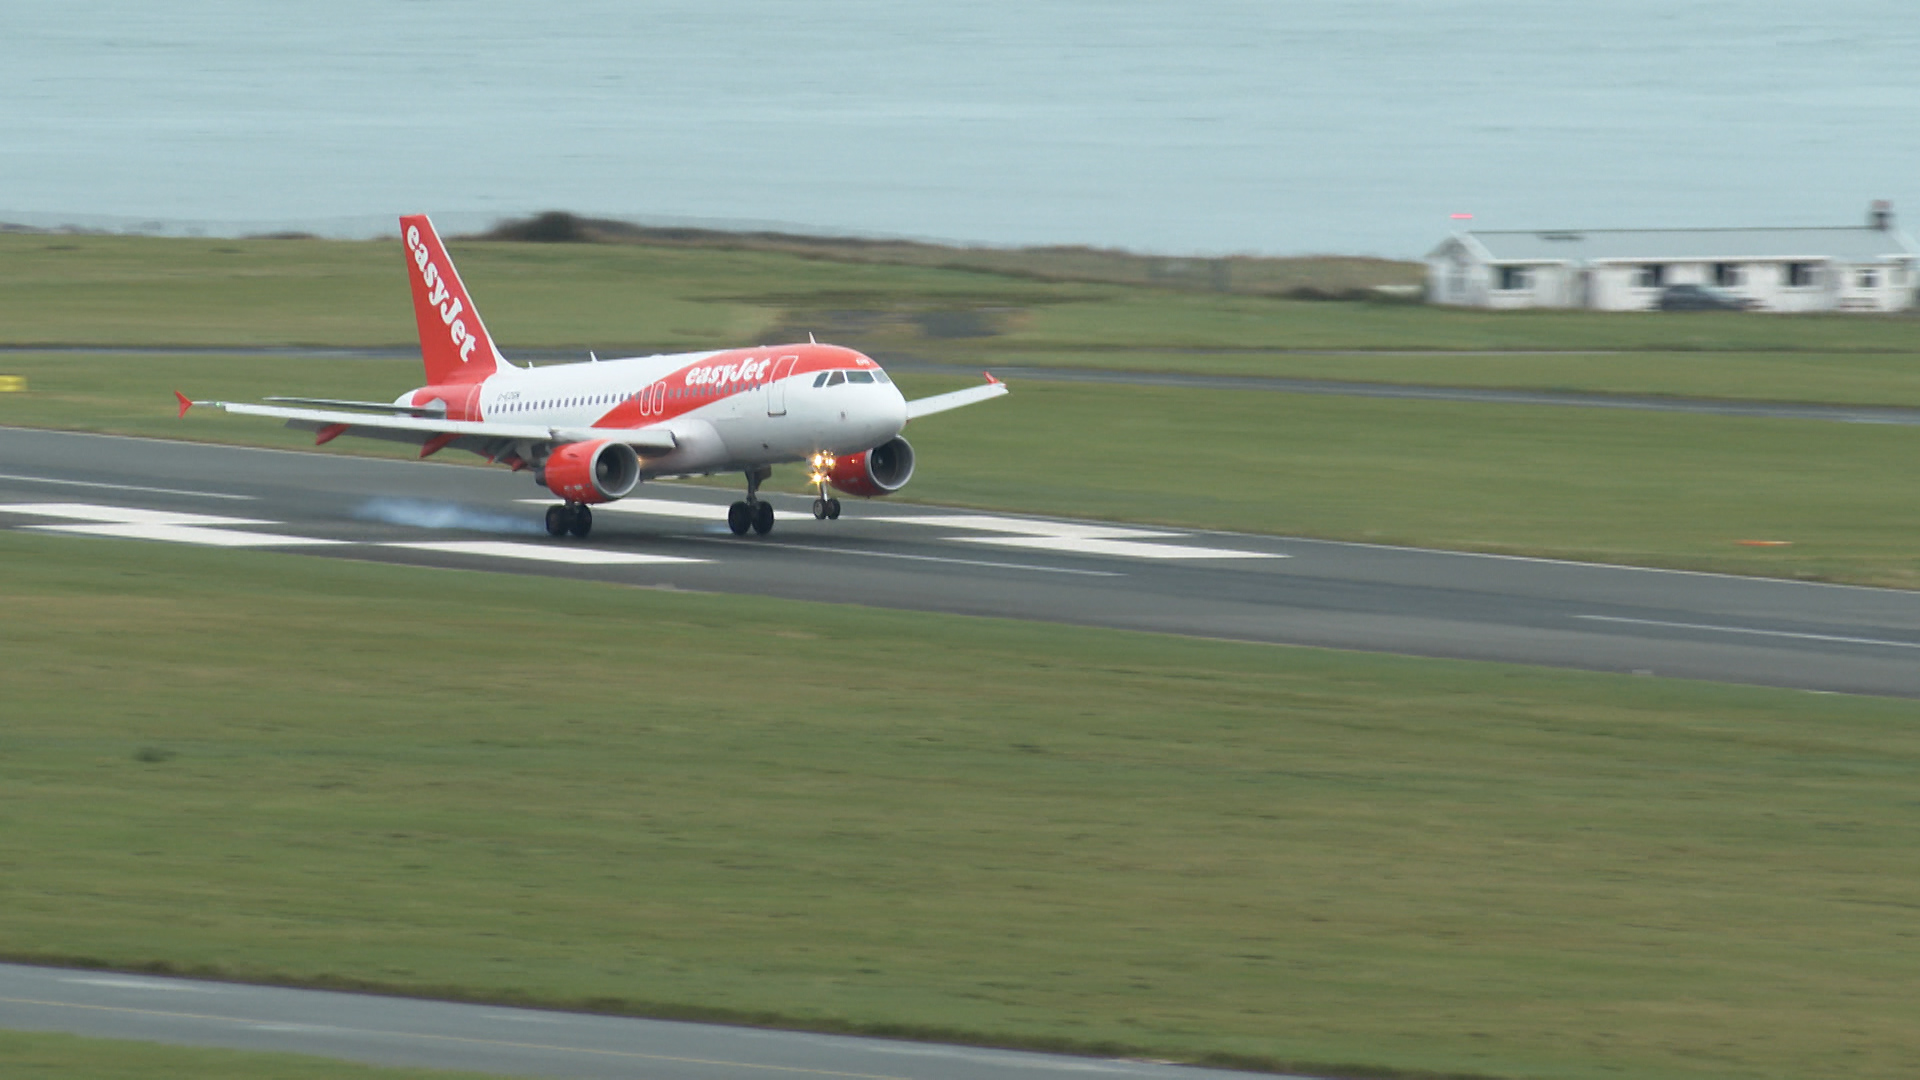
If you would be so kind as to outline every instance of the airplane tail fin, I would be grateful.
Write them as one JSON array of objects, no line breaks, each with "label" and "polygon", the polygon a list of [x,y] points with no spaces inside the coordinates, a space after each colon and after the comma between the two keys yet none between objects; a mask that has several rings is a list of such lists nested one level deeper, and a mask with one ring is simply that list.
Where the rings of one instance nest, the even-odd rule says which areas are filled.
[{"label": "airplane tail fin", "polygon": [[478,382],[505,365],[427,215],[405,215],[399,219],[408,257],[409,273],[427,385]]}]

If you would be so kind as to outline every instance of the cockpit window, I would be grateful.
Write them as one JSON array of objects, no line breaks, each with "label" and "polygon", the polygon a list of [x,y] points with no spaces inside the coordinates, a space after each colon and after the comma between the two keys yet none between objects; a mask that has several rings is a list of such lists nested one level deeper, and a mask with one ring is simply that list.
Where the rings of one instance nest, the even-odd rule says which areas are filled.
[{"label": "cockpit window", "polygon": [[874,382],[874,378],[872,373],[864,370],[851,370],[846,373],[848,383],[863,383],[870,384]]},{"label": "cockpit window", "polygon": [[829,375],[829,372],[821,372],[812,383],[813,388],[819,388],[824,385]]},{"label": "cockpit window", "polygon": [[891,381],[888,375],[884,371],[876,370],[872,372],[874,380],[879,383],[887,384]]},{"label": "cockpit window", "polygon": [[830,375],[825,385],[830,386],[841,384],[846,381],[847,373],[842,371],[834,371]]}]

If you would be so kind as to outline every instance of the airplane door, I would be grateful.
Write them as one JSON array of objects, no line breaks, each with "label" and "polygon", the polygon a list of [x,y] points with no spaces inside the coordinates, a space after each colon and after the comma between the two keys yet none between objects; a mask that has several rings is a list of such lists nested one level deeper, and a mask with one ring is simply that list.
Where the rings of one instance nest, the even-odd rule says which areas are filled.
[{"label": "airplane door", "polygon": [[771,370],[767,402],[767,415],[772,416],[782,416],[786,414],[786,380],[799,358],[795,356],[780,357]]}]

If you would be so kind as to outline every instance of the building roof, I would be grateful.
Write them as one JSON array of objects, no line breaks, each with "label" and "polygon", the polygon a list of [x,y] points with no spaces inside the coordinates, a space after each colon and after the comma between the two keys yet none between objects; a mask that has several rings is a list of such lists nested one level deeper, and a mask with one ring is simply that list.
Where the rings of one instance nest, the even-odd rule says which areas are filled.
[{"label": "building roof", "polygon": [[[1458,233],[1453,237],[1491,263],[1517,263],[1635,261],[1719,261],[1798,260],[1873,261],[1920,254],[1913,239],[1897,229],[1862,227],[1560,230],[1531,231],[1477,230]],[[1438,255],[1448,246],[1444,243],[1433,254]]]}]

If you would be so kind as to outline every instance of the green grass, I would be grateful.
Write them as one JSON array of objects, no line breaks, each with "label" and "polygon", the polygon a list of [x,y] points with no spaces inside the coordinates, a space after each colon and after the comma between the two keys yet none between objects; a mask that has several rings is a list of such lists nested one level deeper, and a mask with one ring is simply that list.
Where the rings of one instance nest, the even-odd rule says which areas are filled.
[{"label": "green grass", "polygon": [[[1859,583],[1920,588],[1920,471],[1920,430],[1902,426],[1761,420],[1656,413],[1159,389],[1021,380],[1007,399],[917,422],[909,431],[920,462],[908,499],[993,509]],[[247,400],[273,393],[389,400],[418,378],[412,361],[194,357],[87,357],[15,356],[33,390],[0,396],[0,424],[31,424],[157,436],[311,448],[311,437],[273,424],[202,410],[177,419],[170,390]],[[906,374],[899,381],[915,397],[954,387],[955,380]],[[363,440],[346,449],[413,457],[414,450]],[[776,490],[802,490],[799,469],[777,473]],[[1743,547],[1755,539],[1791,541],[1788,547]]]},{"label": "green grass", "polygon": [[0,729],[0,952],[15,957],[602,1009],[1262,1064],[1357,1075],[1403,1070],[1509,1077],[1905,1077],[1920,1050],[1910,983],[1919,956],[1920,732],[1913,703],[1193,640],[239,552],[4,534],[0,602],[21,616],[0,623],[7,721]]},{"label": "green grass", "polygon": [[[1091,350],[999,351],[991,359],[1009,379],[1008,368],[1032,367],[1336,380],[1368,383],[1489,388],[1851,405],[1920,407],[1920,353],[1849,354],[1728,352],[1681,352],[1442,354],[1349,353],[1336,355],[1259,352],[1180,353]],[[951,362],[988,362],[950,348],[941,357]]]},{"label": "green grass", "polygon": [[[1920,471],[1920,430],[1916,428],[1546,407],[1529,407],[1135,388],[1026,381],[1004,400],[911,427],[919,463],[911,495],[931,502],[1250,531],[1908,587],[1920,586]],[[1791,547],[1755,548],[1738,544],[1753,539],[1790,541]]]},{"label": "green grass", "polygon": [[[1828,357],[1920,353],[1914,319],[1897,317],[1477,311],[1391,303],[1323,303],[1123,285],[1051,281],[983,270],[840,261],[788,252],[649,245],[560,245],[459,241],[452,252],[503,350],[648,345],[692,348],[795,339],[810,331],[853,346],[993,359],[1035,353],[1157,353],[1155,364],[1208,371],[1217,361],[1184,350],[1387,349],[1797,353]],[[0,320],[0,344],[401,346],[415,340],[398,241],[349,242],[0,235],[0,285],[10,300]],[[976,336],[949,340],[933,318],[957,314]]]},{"label": "green grass", "polygon": [[303,1056],[175,1046],[156,1043],[81,1038],[69,1035],[0,1030],[0,1061],[8,1078],[47,1078],[51,1080],[159,1080],[164,1077],[197,1080],[443,1080],[479,1080],[479,1074],[438,1070],[382,1068]]}]

